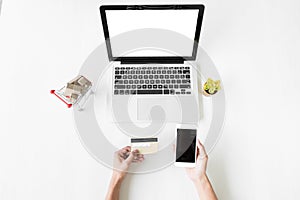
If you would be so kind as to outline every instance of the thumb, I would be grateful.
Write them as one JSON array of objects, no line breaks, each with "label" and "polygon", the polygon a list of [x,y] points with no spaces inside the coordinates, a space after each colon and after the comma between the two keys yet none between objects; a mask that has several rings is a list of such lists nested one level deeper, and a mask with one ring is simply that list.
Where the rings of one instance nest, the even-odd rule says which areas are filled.
[{"label": "thumb", "polygon": [[125,162],[128,164],[130,164],[133,160],[135,156],[135,154],[138,152],[135,150],[131,152],[130,152],[128,157],[126,158]]}]

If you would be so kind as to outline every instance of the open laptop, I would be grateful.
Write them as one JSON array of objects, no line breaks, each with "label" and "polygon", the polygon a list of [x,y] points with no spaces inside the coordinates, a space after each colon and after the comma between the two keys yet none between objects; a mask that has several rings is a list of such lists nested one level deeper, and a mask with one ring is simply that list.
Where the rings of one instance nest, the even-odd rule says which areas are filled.
[{"label": "open laptop", "polygon": [[[171,122],[194,123],[198,122],[198,104],[197,70],[188,63],[195,61],[196,57],[204,9],[204,5],[104,5],[100,7],[100,11],[107,50],[109,60],[112,65],[112,98],[113,104],[121,105],[130,98],[128,110],[132,111],[130,121],[144,121],[151,120],[149,114],[154,105],[158,105],[162,107],[166,115],[166,120]],[[183,44],[177,43],[170,31],[175,31],[191,39]],[[165,48],[152,48],[151,41],[156,47],[163,43]],[[136,30],[136,31],[126,38],[126,31]],[[120,34],[124,34],[126,39],[118,40]],[[128,117],[120,118],[116,119],[119,121],[126,121]],[[132,45],[136,49],[123,50]],[[131,120],[134,115],[135,120]]]}]

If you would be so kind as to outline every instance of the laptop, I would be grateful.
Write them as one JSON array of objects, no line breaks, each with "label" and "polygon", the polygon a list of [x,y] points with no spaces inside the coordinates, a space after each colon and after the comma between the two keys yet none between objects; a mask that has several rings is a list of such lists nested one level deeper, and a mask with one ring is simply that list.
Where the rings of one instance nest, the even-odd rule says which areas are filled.
[{"label": "laptop", "polygon": [[[196,58],[203,16],[204,10],[204,6],[200,4],[194,5],[104,5],[100,7],[100,12],[109,61],[112,67],[112,103],[117,107],[114,109],[120,109],[127,113],[123,116],[118,114],[118,122],[136,121],[138,122],[160,120],[171,122],[192,123],[197,123],[199,118],[198,103],[198,92],[197,71],[191,64]],[[154,120],[150,113],[154,106],[160,106],[163,110],[165,117],[158,117]],[[180,34],[190,39],[183,43],[179,43],[172,33]],[[128,102],[124,107],[124,102]],[[132,45],[133,49],[129,49]]]}]

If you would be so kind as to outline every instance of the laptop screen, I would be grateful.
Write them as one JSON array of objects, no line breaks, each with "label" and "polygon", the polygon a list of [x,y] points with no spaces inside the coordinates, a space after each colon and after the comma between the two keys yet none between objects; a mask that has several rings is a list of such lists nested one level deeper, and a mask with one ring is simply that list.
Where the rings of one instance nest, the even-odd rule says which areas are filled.
[{"label": "laptop screen", "polygon": [[[101,6],[100,9],[103,26],[108,52],[110,59],[121,58],[147,58],[159,58],[182,57],[189,60],[195,59],[198,44],[194,45],[198,42],[199,38],[203,15],[204,5],[181,5],[178,8],[179,5],[152,5],[143,5],[141,6]],[[124,47],[134,47],[127,49],[124,52]],[[179,36],[182,40],[178,39]]]},{"label": "laptop screen", "polygon": [[[115,57],[126,56],[174,56],[175,51],[180,56],[192,56],[193,46],[193,42],[195,34],[198,10],[110,10],[106,12],[109,31],[111,42],[112,55]],[[139,35],[139,31],[137,34],[138,37],[130,38],[121,41],[112,39],[113,37],[126,32],[139,29],[144,29],[146,28],[163,29],[182,34],[189,38],[188,43],[180,44],[181,48],[177,49],[175,45],[176,43],[176,37],[166,34],[152,34],[151,30],[147,31],[148,30],[143,31],[144,35]],[[163,42],[168,45],[164,45],[165,49],[157,49],[145,46],[145,40]],[[126,43],[134,43],[141,47],[140,48],[124,54],[122,45],[129,45]],[[134,38],[134,41],[129,40]]]}]

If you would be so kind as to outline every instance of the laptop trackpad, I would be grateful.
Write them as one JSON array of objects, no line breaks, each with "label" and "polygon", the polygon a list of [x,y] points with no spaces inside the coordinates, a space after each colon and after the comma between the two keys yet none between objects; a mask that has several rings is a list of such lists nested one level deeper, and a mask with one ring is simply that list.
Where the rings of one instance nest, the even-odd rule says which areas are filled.
[{"label": "laptop trackpad", "polygon": [[[143,121],[147,121],[156,120],[170,122],[180,122],[182,117],[182,112],[180,104],[177,98],[173,97],[166,98],[164,97],[160,98],[160,97],[153,98],[149,98],[145,97],[146,98],[138,98],[137,101],[137,119]],[[158,111],[155,107],[159,107],[164,111],[165,115],[165,119],[158,119],[161,118],[155,119],[151,119],[151,115],[155,117],[156,116],[155,112]]]}]

